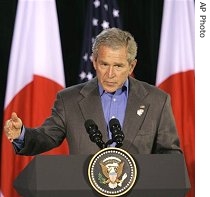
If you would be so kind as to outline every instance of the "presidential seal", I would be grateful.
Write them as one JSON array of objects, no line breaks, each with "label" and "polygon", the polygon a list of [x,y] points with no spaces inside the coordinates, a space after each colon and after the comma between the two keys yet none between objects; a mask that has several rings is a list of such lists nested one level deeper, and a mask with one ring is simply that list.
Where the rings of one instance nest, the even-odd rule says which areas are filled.
[{"label": "presidential seal", "polygon": [[91,184],[94,189],[99,193],[105,196],[113,197],[120,196],[128,192],[133,186],[135,182],[137,175],[137,170],[135,162],[131,156],[125,150],[118,148],[113,147],[109,147],[101,150],[94,155],[89,164],[88,171],[88,177]]}]

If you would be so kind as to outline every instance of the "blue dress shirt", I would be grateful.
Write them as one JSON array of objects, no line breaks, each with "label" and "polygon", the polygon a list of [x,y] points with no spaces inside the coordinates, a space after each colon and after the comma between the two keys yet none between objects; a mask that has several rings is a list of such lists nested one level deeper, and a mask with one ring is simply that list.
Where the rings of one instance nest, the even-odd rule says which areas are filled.
[{"label": "blue dress shirt", "polygon": [[122,87],[113,93],[109,93],[103,90],[102,86],[100,84],[99,87],[99,91],[101,99],[104,115],[107,125],[107,134],[109,139],[111,139],[111,133],[109,127],[109,121],[113,118],[115,118],[119,120],[121,127],[123,127],[123,125],[125,114],[126,107],[127,103],[128,93],[128,80],[126,80],[126,81]]}]

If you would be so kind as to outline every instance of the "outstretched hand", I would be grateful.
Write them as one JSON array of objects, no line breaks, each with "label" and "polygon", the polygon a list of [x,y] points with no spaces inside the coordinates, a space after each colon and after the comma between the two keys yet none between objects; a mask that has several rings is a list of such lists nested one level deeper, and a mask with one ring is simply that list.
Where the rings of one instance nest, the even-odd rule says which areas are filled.
[{"label": "outstretched hand", "polygon": [[7,137],[10,142],[13,142],[13,140],[18,138],[19,137],[21,133],[22,121],[17,115],[14,111],[11,116],[11,119],[10,119],[5,122],[4,129],[5,133]]}]

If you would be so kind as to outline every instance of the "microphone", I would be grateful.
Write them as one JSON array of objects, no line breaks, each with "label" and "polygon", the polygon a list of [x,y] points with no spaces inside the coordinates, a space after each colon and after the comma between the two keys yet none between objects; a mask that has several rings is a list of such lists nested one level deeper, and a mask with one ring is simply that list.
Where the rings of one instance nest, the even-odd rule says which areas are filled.
[{"label": "microphone", "polygon": [[123,145],[124,135],[121,129],[120,123],[118,119],[114,118],[110,120],[109,123],[110,130],[112,134],[112,139],[115,143],[116,141],[116,147],[121,147]]},{"label": "microphone", "polygon": [[87,120],[86,120],[84,125],[85,125],[86,130],[89,135],[90,140],[98,145],[99,148],[101,149],[105,148],[105,144],[102,139],[102,135],[100,131],[99,132],[98,127],[93,120],[89,119]]}]

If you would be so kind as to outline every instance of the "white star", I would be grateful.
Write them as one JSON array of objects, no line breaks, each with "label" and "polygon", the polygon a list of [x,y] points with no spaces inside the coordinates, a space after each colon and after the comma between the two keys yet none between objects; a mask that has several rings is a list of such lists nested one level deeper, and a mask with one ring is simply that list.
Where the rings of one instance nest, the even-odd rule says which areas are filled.
[{"label": "white star", "polygon": [[119,17],[119,10],[113,9],[113,16],[115,17]]},{"label": "white star", "polygon": [[86,52],[85,55],[83,57],[84,60],[87,61],[88,55]]},{"label": "white star", "polygon": [[98,26],[98,19],[94,18],[93,18],[92,22],[93,26]]},{"label": "white star", "polygon": [[92,43],[94,43],[95,39],[93,36],[91,40],[92,40]]},{"label": "white star", "polygon": [[82,71],[79,76],[81,80],[85,79],[86,77],[86,73],[83,71]]},{"label": "white star", "polygon": [[106,4],[104,4],[104,7],[107,12],[108,9],[108,5]]},{"label": "white star", "polygon": [[92,63],[93,59],[92,55],[89,56],[89,57],[89,58]]},{"label": "white star", "polygon": [[88,80],[91,80],[93,78],[93,74],[89,72],[88,72],[87,76],[86,76]]},{"label": "white star", "polygon": [[95,8],[99,7],[100,5],[100,1],[99,0],[95,0],[94,2]]},{"label": "white star", "polygon": [[108,22],[104,20],[102,24],[100,25],[104,28],[102,29],[105,29],[109,28],[109,22]]}]

